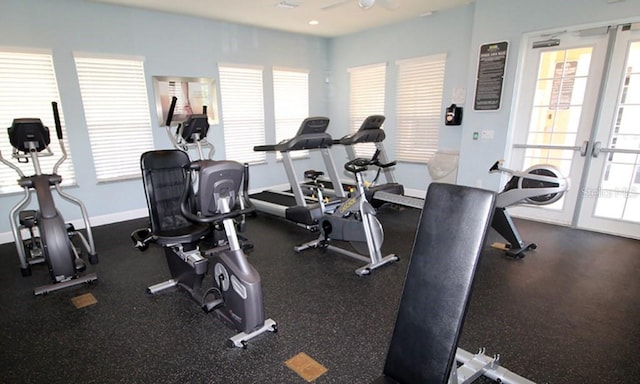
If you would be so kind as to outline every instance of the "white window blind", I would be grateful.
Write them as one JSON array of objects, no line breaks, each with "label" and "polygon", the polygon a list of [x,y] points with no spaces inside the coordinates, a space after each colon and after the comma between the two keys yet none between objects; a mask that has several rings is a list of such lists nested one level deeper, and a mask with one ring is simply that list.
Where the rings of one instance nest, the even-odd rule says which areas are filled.
[{"label": "white window blind", "polygon": [[[52,173],[54,165],[62,155],[56,134],[51,102],[60,100],[51,53],[47,52],[17,52],[0,50],[0,128],[0,148],[3,157],[19,167],[27,176],[35,174],[32,162],[19,164],[11,158],[12,150],[6,128],[11,126],[14,118],[40,118],[44,125],[49,128],[51,141],[50,146],[54,156],[40,157],[41,169],[43,173]],[[75,184],[75,177],[71,157],[71,150],[68,144],[63,112],[59,102],[59,109],[65,146],[68,157],[58,170],[63,179],[62,185]],[[0,163],[0,193],[8,193],[22,190],[17,184],[18,177],[17,172]]]},{"label": "white window blind", "polygon": [[264,162],[266,157],[265,152],[257,152],[253,150],[253,146],[265,144],[263,87],[262,68],[225,65],[219,65],[220,88],[226,159],[242,162]]},{"label": "white window blind", "polygon": [[[384,115],[386,63],[351,68],[349,69],[350,79],[350,119],[349,124],[350,128],[349,133],[357,131],[365,119],[371,115]],[[364,144],[356,144],[354,149],[358,157],[371,157],[375,151],[375,145],[371,143]]]},{"label": "white window blind", "polygon": [[97,180],[103,182],[140,177],[140,157],[143,152],[153,149],[150,116],[143,62],[139,59],[106,58],[80,55],[75,55],[75,61]]},{"label": "white window blind", "polygon": [[440,125],[443,117],[443,108],[442,104],[446,58],[446,54],[439,54],[430,56],[398,61],[397,104],[396,151],[396,159],[402,161],[424,163],[428,162],[438,149],[438,137]]},{"label": "white window blind", "polygon": [[[302,121],[309,116],[309,107],[308,72],[304,71],[273,69],[273,76],[274,100],[275,130],[276,142],[291,138],[296,134]],[[297,158],[308,156],[308,150],[291,152],[291,158]],[[282,156],[278,153],[278,159]]]}]

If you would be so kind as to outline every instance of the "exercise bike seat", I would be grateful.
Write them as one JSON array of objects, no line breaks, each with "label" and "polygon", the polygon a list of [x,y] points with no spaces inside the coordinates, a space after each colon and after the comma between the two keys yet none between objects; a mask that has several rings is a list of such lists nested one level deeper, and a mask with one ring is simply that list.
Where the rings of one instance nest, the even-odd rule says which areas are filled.
[{"label": "exercise bike seat", "polygon": [[304,172],[304,177],[307,179],[309,179],[315,182],[320,176],[324,175],[324,172],[311,169]]},{"label": "exercise bike seat", "polygon": [[[167,245],[179,243],[194,243],[206,235],[210,230],[209,225],[190,221],[182,215],[180,208],[180,200],[185,186],[186,174],[189,170],[190,160],[185,152],[177,150],[156,150],[143,153],[141,157],[141,167],[149,212],[150,228],[150,234],[158,245]],[[192,210],[195,210],[195,204],[191,203]],[[189,191],[191,198],[193,193]]]}]

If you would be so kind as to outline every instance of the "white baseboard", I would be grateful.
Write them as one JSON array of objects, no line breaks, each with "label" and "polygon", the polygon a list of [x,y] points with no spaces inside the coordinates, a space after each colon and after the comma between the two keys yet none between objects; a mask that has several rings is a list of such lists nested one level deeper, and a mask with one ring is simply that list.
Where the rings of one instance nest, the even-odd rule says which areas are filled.
[{"label": "white baseboard", "polygon": [[417,198],[424,199],[426,198],[426,191],[422,190],[406,188],[404,190],[404,195]]},{"label": "white baseboard", "polygon": [[[140,218],[148,216],[148,210],[144,208],[129,211],[103,215],[88,218],[92,227],[115,223]],[[6,232],[4,233],[0,233],[0,244],[10,243],[14,241],[13,236],[11,232]],[[76,228],[80,229],[85,228],[84,221],[80,219],[68,221]]]}]

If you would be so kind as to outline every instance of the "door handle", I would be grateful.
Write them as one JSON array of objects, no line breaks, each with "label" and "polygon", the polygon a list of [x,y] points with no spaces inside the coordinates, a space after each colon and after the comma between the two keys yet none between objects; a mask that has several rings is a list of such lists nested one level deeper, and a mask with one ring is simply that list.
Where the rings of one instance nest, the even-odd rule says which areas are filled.
[{"label": "door handle", "polygon": [[580,154],[582,157],[586,157],[588,152],[589,145],[589,141],[585,140],[580,147]]},{"label": "door handle", "polygon": [[601,151],[601,142],[597,141],[598,142],[595,142],[593,147],[592,149],[592,153],[591,153],[593,158],[597,158],[599,154]]}]

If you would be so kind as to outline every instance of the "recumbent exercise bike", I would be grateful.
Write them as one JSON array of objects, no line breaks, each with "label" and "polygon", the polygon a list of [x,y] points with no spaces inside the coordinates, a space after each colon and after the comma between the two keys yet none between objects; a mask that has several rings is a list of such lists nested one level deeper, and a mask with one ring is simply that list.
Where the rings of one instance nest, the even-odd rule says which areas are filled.
[{"label": "recumbent exercise bike", "polygon": [[[371,159],[357,158],[347,162],[344,166],[345,170],[354,174],[356,182],[356,189],[349,198],[340,204],[331,214],[324,211],[323,185],[317,179],[323,175],[323,171],[307,170],[304,177],[312,180],[323,214],[319,220],[320,235],[318,239],[294,247],[294,251],[298,253],[310,248],[328,249],[340,254],[368,263],[354,271],[359,276],[370,274],[372,270],[399,260],[398,256],[394,254],[383,256],[381,251],[384,238],[383,228],[376,216],[376,210],[367,199],[363,173],[372,165],[378,166],[378,176],[380,170],[396,165],[395,161],[384,164],[378,160],[380,151],[376,150]],[[348,241],[359,253],[332,245],[331,240]],[[362,255],[368,253],[368,257]]]},{"label": "recumbent exercise bike", "polygon": [[[187,291],[194,300],[207,312],[214,311],[222,322],[239,333],[228,340],[228,345],[246,348],[247,342],[254,337],[267,331],[277,332],[277,323],[269,318],[265,320],[260,275],[248,261],[239,242],[234,219],[251,212],[255,209],[240,191],[241,184],[246,190],[246,169],[242,164],[232,161],[199,160],[191,162],[186,151],[174,150],[148,151],[141,156],[141,167],[149,212],[150,228],[137,230],[132,233],[133,244],[141,251],[145,251],[152,242],[163,246],[172,279],[149,287],[147,291],[152,295],[177,286]],[[201,285],[209,270],[209,264],[212,264],[213,285],[205,290]],[[192,174],[197,175],[197,194],[194,190]],[[185,124],[194,128],[196,122],[188,119]],[[170,110],[168,121],[172,118]]]},{"label": "recumbent exercise bike", "polygon": [[553,166],[546,164],[533,166],[524,171],[515,171],[502,166],[502,161],[496,161],[490,169],[489,173],[502,172],[513,175],[503,189],[497,196],[492,223],[492,227],[507,241],[505,252],[508,256],[516,258],[523,258],[526,251],[537,249],[537,244],[523,241],[513,221],[506,208],[510,206],[523,203],[535,205],[550,205],[561,199],[569,187],[569,179],[562,177],[560,171]]},{"label": "recumbent exercise bike", "polygon": [[[39,157],[54,156],[50,148],[50,134],[48,129],[39,118],[26,118],[14,119],[12,125],[8,130],[10,141],[13,148],[12,157],[20,163],[32,162],[35,174],[28,176],[17,166],[0,156],[0,161],[14,170],[20,177],[17,184],[24,189],[24,197],[11,209],[9,218],[23,277],[32,275],[31,265],[46,263],[53,283],[34,288],[34,294],[39,295],[84,283],[88,283],[97,279],[96,273],[80,274],[86,270],[86,265],[82,257],[82,249],[75,246],[72,239],[79,238],[82,246],[86,249],[90,264],[98,264],[98,256],[95,250],[91,227],[85,206],[80,200],[62,191],[60,185],[63,179],[58,173],[58,169],[67,157],[62,135],[62,130],[56,101],[52,103],[56,132],[62,155],[55,164],[51,174],[42,173]],[[56,207],[52,191],[53,186],[60,197],[80,208],[85,225],[86,237],[71,224],[65,222],[61,214]],[[25,210],[31,201],[34,191],[39,205],[37,210]],[[29,231],[29,238],[23,238],[23,229]]]}]

